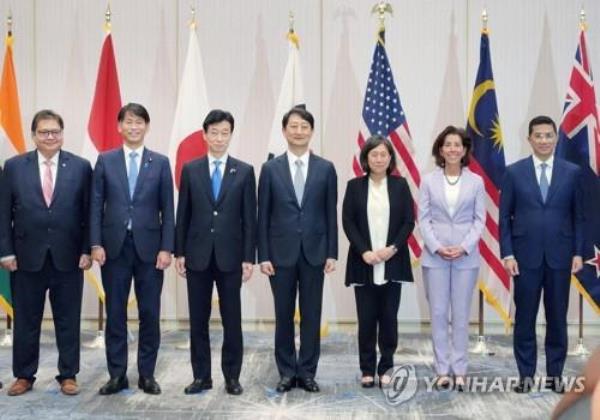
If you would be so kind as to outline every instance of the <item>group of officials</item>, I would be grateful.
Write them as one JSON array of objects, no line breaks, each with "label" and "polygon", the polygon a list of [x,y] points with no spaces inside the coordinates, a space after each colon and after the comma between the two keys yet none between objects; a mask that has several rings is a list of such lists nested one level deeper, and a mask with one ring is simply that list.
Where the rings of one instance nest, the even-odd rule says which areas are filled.
[{"label": "group of officials", "polygon": [[[221,366],[227,394],[238,395],[244,391],[239,381],[243,355],[240,288],[252,275],[255,262],[269,279],[275,307],[275,360],[280,378],[275,391],[282,393],[298,386],[311,393],[320,391],[315,379],[320,352],[320,329],[324,275],[335,270],[338,256],[337,177],[333,164],[309,151],[315,118],[303,107],[294,107],[282,117],[282,131],[289,147],[286,152],[261,166],[257,199],[254,167],[227,154],[235,120],[228,111],[212,110],[203,123],[208,155],[184,165],[176,214],[174,209],[173,184],[168,158],[144,147],[151,117],[142,105],[131,103],[121,108],[116,121],[124,146],[99,155],[93,172],[89,162],[62,149],[64,122],[54,111],[42,110],[34,116],[30,130],[36,150],[7,160],[0,174],[0,265],[11,272],[14,313],[13,382],[7,393],[16,397],[32,389],[38,367],[40,334],[46,291],[51,303],[59,357],[57,380],[64,395],[79,394],[80,318],[84,272],[96,261],[101,267],[106,300],[106,357],[110,379],[98,391],[105,396],[127,388],[127,302],[132,280],[139,308],[138,387],[149,395],[162,392],[154,376],[160,340],[160,299],[165,269],[171,265],[174,253],[176,272],[187,280],[193,381],[183,392],[192,395],[212,388],[209,330],[213,284],[217,286],[223,331]],[[514,351],[521,380],[514,391],[531,391],[536,368],[535,322],[542,290],[548,326],[546,333],[547,386],[559,393],[567,345],[566,317],[570,274],[581,270],[582,222],[579,168],[553,156],[557,138],[555,122],[543,115],[530,121],[528,139],[534,154],[507,168],[500,199],[500,245],[505,267],[514,280],[515,318]],[[408,244],[415,224],[414,204],[407,181],[398,174],[394,148],[387,138],[375,135],[366,140],[359,159],[365,175],[348,181],[342,208],[343,227],[349,242],[345,284],[354,288],[358,320],[358,345],[362,387],[388,386],[398,340],[397,319],[402,283],[413,281]],[[417,216],[424,242],[422,267],[431,316],[437,388],[465,387],[470,304],[479,269],[478,243],[486,223],[483,179],[468,169],[472,143],[463,130],[449,125],[436,139],[431,150],[438,168],[423,178]],[[299,350],[294,341],[294,316],[297,297],[301,316]]]}]

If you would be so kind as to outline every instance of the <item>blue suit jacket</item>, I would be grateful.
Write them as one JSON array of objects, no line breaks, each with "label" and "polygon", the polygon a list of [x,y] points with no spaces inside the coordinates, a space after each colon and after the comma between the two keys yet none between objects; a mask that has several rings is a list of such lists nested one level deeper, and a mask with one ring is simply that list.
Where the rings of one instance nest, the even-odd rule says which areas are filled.
[{"label": "blue suit jacket", "polygon": [[89,198],[91,175],[91,167],[88,161],[65,151],[60,151],[53,196],[50,208],[46,204],[42,192],[37,153],[33,151],[12,158],[5,162],[3,185],[0,201],[0,256],[16,255],[19,270],[30,271],[38,271],[42,269],[47,253],[50,252],[55,267],[61,271],[77,270],[81,254],[90,254],[88,231]]},{"label": "blue suit jacket", "polygon": [[219,196],[214,200],[209,172],[208,156],[188,163],[183,167],[177,212],[176,241],[176,255],[186,257],[186,267],[196,271],[205,270],[209,265],[213,250],[218,268],[222,271],[240,270],[242,262],[254,263],[256,259],[256,184],[253,167],[248,164],[229,156],[224,170],[224,174]]},{"label": "blue suit jacket", "polygon": [[270,261],[276,266],[288,267],[296,264],[302,250],[309,263],[316,266],[324,264],[327,258],[337,259],[338,254],[337,219],[337,176],[333,163],[310,153],[307,175],[302,203],[297,202],[286,153],[263,164],[259,180],[258,201],[258,254],[259,262]]},{"label": "blue suit jacket", "polygon": [[120,254],[126,234],[129,221],[132,220],[132,231],[136,250],[140,258],[146,262],[154,262],[160,250],[174,252],[174,210],[172,177],[168,157],[145,148],[142,157],[137,182],[132,200],[130,197],[124,151],[120,148],[99,155],[94,169],[90,209],[90,242],[92,246],[99,245],[105,247],[107,258],[114,259]]},{"label": "blue suit jacket", "polygon": [[570,269],[573,255],[582,255],[583,237],[583,221],[580,167],[555,156],[551,180],[546,202],[543,202],[532,157],[528,157],[508,166],[502,184],[500,199],[500,245],[502,258],[513,254],[521,268],[540,268],[544,258],[551,269]]}]

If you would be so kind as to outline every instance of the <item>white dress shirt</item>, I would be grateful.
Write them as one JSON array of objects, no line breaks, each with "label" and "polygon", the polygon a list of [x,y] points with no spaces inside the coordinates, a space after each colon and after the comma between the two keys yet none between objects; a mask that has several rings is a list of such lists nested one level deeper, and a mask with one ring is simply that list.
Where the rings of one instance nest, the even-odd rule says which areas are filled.
[{"label": "white dress shirt", "polygon": [[303,162],[302,169],[302,174],[306,183],[308,168],[310,152],[308,150],[301,156],[297,156],[288,150],[287,155],[290,170],[291,178],[294,181],[295,174],[297,169],[296,162],[299,158]]},{"label": "white dress shirt", "polygon": [[140,165],[144,151],[144,147],[143,145],[137,149],[132,149],[125,145],[123,145],[124,155],[125,153],[126,173],[128,177],[129,175],[130,159],[130,153],[135,151],[138,154],[135,159],[137,164],[138,171],[138,175],[141,168],[141,166]]},{"label": "white dress shirt", "polygon": [[535,171],[536,177],[539,186],[540,181],[542,169],[541,167],[542,163],[546,163],[547,166],[545,171],[548,182],[548,187],[551,184],[552,172],[554,156],[553,155],[545,161],[540,160],[539,158],[534,155],[532,155]]},{"label": "white dress shirt", "polygon": [[[47,159],[37,151],[38,164],[39,168],[40,184],[43,188],[44,183],[44,179],[47,167],[45,163],[48,159]],[[52,163],[51,167],[52,179],[52,183],[54,189],[55,188],[58,169],[59,157],[60,152],[56,152],[51,159],[49,159]]]},{"label": "white dress shirt", "polygon": [[[390,210],[387,183],[387,178],[384,178],[378,185],[369,178],[368,185],[367,214],[372,250],[377,250],[386,247],[389,225]],[[381,262],[373,266],[373,281],[375,285],[382,285],[388,282],[385,278],[385,262]]]},{"label": "white dress shirt", "polygon": [[228,157],[228,154],[226,153],[218,159],[214,157],[209,153],[206,155],[208,156],[209,170],[209,176],[211,179],[215,168],[214,162],[217,161],[217,160],[221,162],[219,169],[221,173],[221,179],[223,179],[224,173],[225,168]]}]

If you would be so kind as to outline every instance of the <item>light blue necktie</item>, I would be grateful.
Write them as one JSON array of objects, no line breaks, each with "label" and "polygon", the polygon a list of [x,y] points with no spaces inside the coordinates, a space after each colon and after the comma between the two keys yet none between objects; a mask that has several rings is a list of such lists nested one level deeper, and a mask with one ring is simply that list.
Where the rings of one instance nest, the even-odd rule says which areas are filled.
[{"label": "light blue necktie", "polygon": [[137,180],[139,170],[138,169],[137,159],[138,153],[134,151],[129,153],[129,169],[128,174],[129,190],[130,198],[133,198]]},{"label": "light blue necktie", "polygon": [[549,188],[549,182],[546,173],[546,168],[549,166],[545,163],[542,163],[541,166],[540,185],[540,189],[543,200],[545,202],[546,200]]},{"label": "light blue necktie", "polygon": [[216,160],[213,162],[215,166],[211,180],[212,184],[212,188],[213,194],[214,199],[217,200],[220,191],[222,179],[221,171],[220,171],[219,167],[222,162],[218,160]]},{"label": "light blue necktie", "polygon": [[295,160],[296,169],[293,182],[293,184],[298,204],[302,205],[302,200],[304,192],[305,182],[302,170],[303,165],[303,161],[299,159]]}]

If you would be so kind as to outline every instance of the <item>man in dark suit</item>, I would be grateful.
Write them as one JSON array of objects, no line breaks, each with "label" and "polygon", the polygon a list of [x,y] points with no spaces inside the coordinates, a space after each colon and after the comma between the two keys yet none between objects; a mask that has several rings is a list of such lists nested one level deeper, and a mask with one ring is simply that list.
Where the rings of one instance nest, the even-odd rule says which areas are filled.
[{"label": "man in dark suit", "polygon": [[92,258],[102,266],[102,279],[106,297],[107,320],[106,325],[106,351],[110,380],[99,390],[102,395],[112,394],[128,387],[127,372],[127,304],[133,276],[140,321],[138,353],[137,359],[139,376],[138,387],[148,394],[159,394],[161,390],[154,377],[154,373],[160,340],[160,299],[163,281],[163,271],[171,264],[171,256],[174,246],[174,211],[172,178],[168,158],[144,147],[144,137],[149,128],[150,119],[147,111],[142,105],[131,103],[124,106],[118,114],[118,129],[124,140],[124,147],[101,154],[98,158],[93,175],[91,201],[90,242],[92,246]]},{"label": "man in dark suit", "polygon": [[[276,323],[275,338],[275,357],[281,379],[276,388],[277,392],[287,392],[297,384],[308,392],[319,392],[315,377],[320,351],[320,327],[324,273],[334,272],[338,252],[337,223],[337,176],[332,163],[311,153],[308,149],[314,126],[314,117],[302,107],[295,107],[283,116],[282,129],[288,144],[288,152],[263,164],[260,176],[258,198],[258,256],[262,273],[269,276],[274,299]],[[301,319],[300,328],[300,349],[297,357],[294,339],[294,317],[296,297],[298,290]]]},{"label": "man in dark suit", "polygon": [[533,155],[508,166],[502,185],[500,201],[500,247],[505,269],[514,279],[515,320],[514,333],[514,352],[521,380],[515,388],[516,393],[529,392],[532,387],[537,363],[536,334],[535,327],[540,299],[543,289],[545,313],[547,325],[545,343],[547,380],[546,387],[561,393],[563,389],[561,378],[565,361],[568,341],[566,316],[568,307],[570,276],[582,268],[582,208],[580,186],[580,170],[578,166],[553,156],[557,140],[555,123],[549,117],[539,116],[530,121],[528,139],[533,151]]},{"label": "man in dark suit", "polygon": [[183,167],[177,214],[176,243],[176,265],[178,273],[187,279],[190,318],[191,358],[194,380],[185,390],[185,394],[193,394],[212,388],[209,331],[213,283],[216,282],[219,298],[219,307],[223,326],[222,367],[226,391],[234,396],[244,391],[239,382],[243,353],[240,288],[242,281],[247,281],[251,277],[255,260],[256,194],[256,184],[253,167],[228,155],[227,151],[234,127],[234,117],[227,111],[213,110],[204,118],[203,127],[208,148],[208,155],[187,164]]},{"label": "man in dark suit", "polygon": [[91,167],[88,161],[62,150],[64,124],[61,116],[49,110],[41,110],[34,116],[31,127],[32,138],[37,150],[8,159],[5,164],[0,213],[0,262],[4,268],[13,272],[11,282],[14,312],[13,375],[17,378],[8,391],[11,396],[21,395],[32,389],[39,362],[39,342],[46,292],[49,291],[59,356],[57,380],[64,395],[76,395],[79,391],[75,376],[79,371],[80,349],[80,318],[83,284],[83,270],[91,266],[88,231],[88,210]]}]

